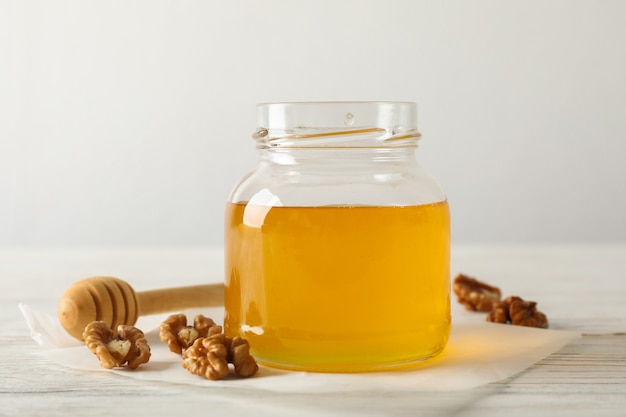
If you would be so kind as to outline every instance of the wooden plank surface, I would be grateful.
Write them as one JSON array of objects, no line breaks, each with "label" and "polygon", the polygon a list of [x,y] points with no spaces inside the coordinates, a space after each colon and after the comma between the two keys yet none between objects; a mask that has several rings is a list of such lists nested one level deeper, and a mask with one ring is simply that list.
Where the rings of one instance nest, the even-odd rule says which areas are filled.
[{"label": "wooden plank surface", "polygon": [[580,330],[585,335],[515,376],[474,389],[450,392],[385,392],[381,391],[317,394],[293,394],[198,387],[185,385],[140,381],[107,373],[92,373],[64,368],[37,355],[38,346],[31,339],[17,306],[18,301],[44,304],[54,300],[68,284],[85,276],[103,273],[132,276],[143,289],[170,286],[174,274],[185,275],[178,285],[188,285],[205,282],[221,267],[220,252],[202,249],[185,251],[17,252],[0,252],[0,416],[61,416],[74,415],[107,416],[132,413],[161,416],[220,413],[278,416],[315,416],[319,415],[358,416],[503,416],[559,415],[574,416],[626,416],[626,245],[574,247],[479,247],[457,248],[453,251],[453,272],[461,270],[495,282],[504,289],[538,300],[557,328]]}]

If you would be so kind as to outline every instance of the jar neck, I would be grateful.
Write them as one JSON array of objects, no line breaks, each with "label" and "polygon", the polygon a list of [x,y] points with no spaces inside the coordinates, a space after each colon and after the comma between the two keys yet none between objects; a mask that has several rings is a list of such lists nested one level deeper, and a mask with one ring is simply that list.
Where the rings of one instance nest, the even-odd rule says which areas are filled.
[{"label": "jar neck", "polygon": [[331,167],[348,168],[391,165],[395,166],[416,163],[416,147],[380,148],[367,147],[365,148],[264,148],[258,149],[261,162],[272,165],[287,167],[292,166],[305,167]]},{"label": "jar neck", "polygon": [[319,168],[329,169],[333,176],[342,166],[345,173],[348,169],[363,171],[358,167],[385,166],[399,166],[415,161],[415,149],[421,136],[417,129],[416,104],[400,102],[310,102],[308,103],[276,103],[262,104],[257,107],[258,127],[253,136],[263,163],[273,166],[289,167],[298,165],[298,169]]},{"label": "jar neck", "polygon": [[387,149],[415,149],[421,136],[416,128],[406,129],[398,127],[391,129],[372,127],[356,129],[322,128],[311,128],[299,127],[289,130],[258,128],[253,135],[259,149],[334,149],[338,150],[345,149],[358,149],[371,148],[380,150]]}]

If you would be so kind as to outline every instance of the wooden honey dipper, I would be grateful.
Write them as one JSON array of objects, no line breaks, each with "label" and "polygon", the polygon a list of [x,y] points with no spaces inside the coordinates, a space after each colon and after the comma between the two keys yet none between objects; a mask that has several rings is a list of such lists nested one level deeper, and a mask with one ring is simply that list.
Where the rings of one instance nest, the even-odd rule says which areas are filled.
[{"label": "wooden honey dipper", "polygon": [[97,276],[78,281],[68,288],[62,296],[58,306],[58,317],[61,324],[68,333],[79,340],[83,340],[82,334],[87,324],[98,319],[104,321],[113,328],[121,324],[134,325],[139,315],[148,315],[195,307],[218,306],[223,305],[224,293],[224,287],[221,283],[136,292],[128,283],[117,278]]}]

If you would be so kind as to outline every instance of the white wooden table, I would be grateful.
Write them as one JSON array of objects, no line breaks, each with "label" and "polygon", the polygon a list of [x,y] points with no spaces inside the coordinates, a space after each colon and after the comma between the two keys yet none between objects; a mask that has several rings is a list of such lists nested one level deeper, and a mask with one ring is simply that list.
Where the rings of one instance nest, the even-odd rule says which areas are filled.
[{"label": "white wooden table", "polygon": [[94,251],[82,250],[0,251],[0,416],[113,416],[134,413],[147,416],[200,415],[309,416],[317,415],[370,416],[504,416],[626,416],[626,245],[587,246],[519,246],[453,247],[452,273],[464,272],[501,287],[504,293],[538,301],[540,309],[549,316],[551,328],[579,331],[583,336],[522,372],[509,378],[469,390],[449,392],[366,392],[311,394],[295,394],[226,389],[141,381],[103,372],[88,372],[69,369],[33,354],[40,348],[33,341],[17,306],[18,301],[49,307],[70,283],[87,276],[108,274],[127,280],[138,290],[202,283],[221,277],[222,264],[221,251],[205,249],[181,250],[128,250]]}]

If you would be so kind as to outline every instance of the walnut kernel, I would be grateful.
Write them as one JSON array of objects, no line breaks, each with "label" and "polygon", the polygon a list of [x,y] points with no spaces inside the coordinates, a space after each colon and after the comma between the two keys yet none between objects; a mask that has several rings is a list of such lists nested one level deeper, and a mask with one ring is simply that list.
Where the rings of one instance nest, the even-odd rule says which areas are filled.
[{"label": "walnut kernel", "polygon": [[249,343],[245,339],[238,337],[234,337],[231,342],[229,348],[229,360],[234,366],[236,374],[243,377],[249,377],[255,374],[258,370],[258,366],[254,358],[249,353]]},{"label": "walnut kernel", "polygon": [[148,362],[151,355],[149,345],[142,331],[132,326],[120,325],[117,328],[117,332],[113,331],[104,321],[94,321],[87,325],[83,333],[83,338],[90,351],[96,355],[102,366],[108,369],[125,366],[130,369],[135,369],[140,365]]},{"label": "walnut kernel", "polygon": [[526,301],[519,297],[515,296],[510,296],[501,302],[496,304],[491,312],[487,316],[487,321],[499,323],[509,323],[515,325],[530,327],[548,328],[548,321],[546,315],[536,309],[536,302],[530,301]]},{"label": "walnut kernel", "polygon": [[183,367],[193,374],[199,375],[212,380],[222,379],[228,375],[230,370],[228,363],[233,363],[236,375],[243,377],[249,377],[255,374],[258,370],[258,366],[255,360],[249,353],[249,345],[246,340],[238,337],[232,339],[220,333],[197,339],[190,348],[185,351],[183,355]]},{"label": "walnut kernel", "polygon": [[186,316],[182,313],[169,316],[164,320],[160,326],[159,332],[160,340],[168,344],[169,350],[175,353],[181,354],[183,350],[189,348],[199,338],[221,333],[223,328],[217,325],[213,320],[202,315],[195,315],[193,326],[188,326]]},{"label": "walnut kernel", "polygon": [[182,357],[182,366],[190,372],[197,375],[213,380],[217,380],[222,379],[229,374],[228,359],[228,352],[224,342],[224,335],[220,334],[196,339],[192,346],[186,349]]},{"label": "walnut kernel", "polygon": [[501,296],[500,288],[494,287],[463,274],[459,274],[454,280],[453,285],[453,289],[457,297],[458,302],[464,305],[467,310],[488,312],[492,310],[494,303],[500,302]]}]

